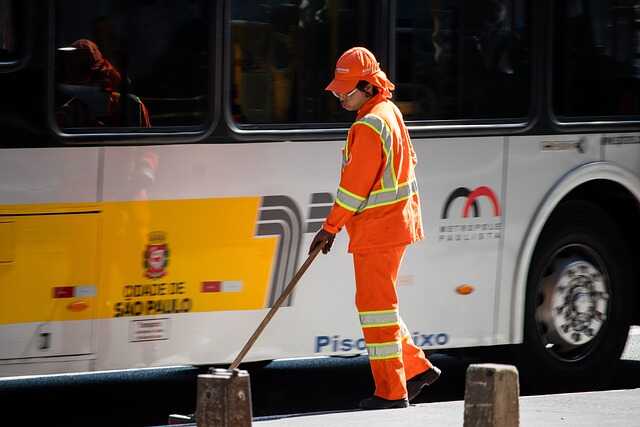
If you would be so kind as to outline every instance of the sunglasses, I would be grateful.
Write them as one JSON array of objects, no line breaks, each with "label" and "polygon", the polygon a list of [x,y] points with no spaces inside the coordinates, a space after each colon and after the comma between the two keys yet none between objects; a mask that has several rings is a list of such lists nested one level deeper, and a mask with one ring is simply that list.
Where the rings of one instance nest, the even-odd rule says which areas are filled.
[{"label": "sunglasses", "polygon": [[347,98],[354,94],[358,89],[358,86],[348,93],[344,94],[343,94],[333,91],[331,91],[334,96],[339,99]]}]

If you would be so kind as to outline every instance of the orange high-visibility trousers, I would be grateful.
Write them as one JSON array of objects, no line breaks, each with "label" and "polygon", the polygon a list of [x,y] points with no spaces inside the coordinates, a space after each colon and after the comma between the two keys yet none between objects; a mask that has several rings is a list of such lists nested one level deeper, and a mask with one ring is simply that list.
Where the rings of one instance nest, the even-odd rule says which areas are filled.
[{"label": "orange high-visibility trousers", "polygon": [[375,395],[384,399],[395,400],[407,397],[406,381],[432,367],[421,348],[415,345],[407,328],[399,315],[396,283],[399,269],[406,247],[402,246],[382,249],[370,252],[353,254],[356,284],[356,304],[369,356],[370,364],[376,388]]}]

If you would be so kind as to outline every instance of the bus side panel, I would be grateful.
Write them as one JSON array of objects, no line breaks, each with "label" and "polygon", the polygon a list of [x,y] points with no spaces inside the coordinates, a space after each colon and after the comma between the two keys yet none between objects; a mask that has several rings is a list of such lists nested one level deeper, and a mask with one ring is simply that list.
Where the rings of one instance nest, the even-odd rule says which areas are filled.
[{"label": "bus side panel", "polygon": [[73,214],[12,216],[2,217],[2,221],[8,221],[14,228],[15,255],[11,262],[0,263],[0,359],[87,354],[92,352],[92,322],[96,308],[98,267],[97,250],[99,214],[78,213]]},{"label": "bus side panel", "polygon": [[[281,289],[282,270],[281,257],[302,261],[315,230],[311,225],[325,219],[338,183],[342,141],[311,142],[143,147],[110,147],[105,149],[104,185],[105,211],[104,281],[106,299],[101,306],[98,369],[182,363],[218,363],[231,361],[265,314],[272,299]],[[499,241],[503,138],[476,138],[470,139],[414,141],[419,158],[418,178],[421,186],[427,241],[409,247],[398,285],[403,315],[419,345],[426,347],[444,347],[488,344],[492,342],[494,290]],[[352,259],[346,253],[347,235],[341,232],[330,255],[319,259],[299,284],[289,305],[282,308],[249,354],[247,360],[362,352],[364,348],[355,310]],[[456,292],[457,286],[470,283],[476,291],[465,297]],[[262,297],[251,303],[249,289],[260,290]],[[317,216],[318,200],[325,200],[323,215]]]},{"label": "bus side panel", "polygon": [[0,183],[0,249],[0,358],[7,363],[11,360],[89,354],[93,352],[93,319],[97,308],[98,280],[98,255],[100,214],[97,205],[97,177],[99,149],[36,149],[2,150],[0,157]]},{"label": "bus side panel", "polygon": [[[335,191],[339,169],[340,142],[328,143],[295,143],[200,145],[152,147],[109,147],[105,153],[105,234],[115,237],[105,237],[104,263],[110,266],[103,277],[107,298],[102,306],[102,318],[98,326],[100,338],[98,369],[183,363],[219,363],[231,360],[258,324],[286,281],[300,264],[313,233],[307,232],[307,220],[312,193]],[[291,300],[281,309],[250,354],[247,360],[314,354],[315,337],[333,331],[342,336],[354,336],[358,329],[352,306],[353,297],[352,272],[347,256],[321,258],[298,286]],[[167,262],[152,266],[149,248],[166,255]],[[335,251],[345,253],[346,243],[341,236]],[[309,290],[321,293],[321,298],[304,296]],[[156,330],[152,335],[140,332],[146,328]]]},{"label": "bus side panel", "polygon": [[502,176],[504,139],[499,137],[477,138],[433,139],[414,139],[413,143],[418,157],[417,175],[420,188],[426,239],[408,250],[401,274],[413,277],[412,283],[401,289],[402,305],[400,309],[412,329],[446,335],[449,347],[488,345],[493,343],[493,317],[497,264],[502,234]]},{"label": "bus side panel", "polygon": [[601,141],[604,152],[604,160],[610,161],[618,164],[629,171],[635,172],[640,170],[640,157],[638,153],[640,146],[640,135],[636,134],[610,134],[603,136]]},{"label": "bus side panel", "polygon": [[69,202],[96,202],[98,195],[99,148],[39,148],[35,149],[0,149],[0,208],[0,213],[7,211],[11,212],[10,205],[41,204]]},{"label": "bus side panel", "polygon": [[[498,340],[497,344],[518,343],[522,341],[524,291],[527,283],[517,281],[518,267],[525,242],[533,237],[528,235],[529,228],[547,193],[554,188],[564,175],[581,165],[601,160],[600,135],[553,135],[508,137],[505,209],[505,237],[498,300],[498,316],[495,333]],[[582,152],[576,149],[579,141]]]}]

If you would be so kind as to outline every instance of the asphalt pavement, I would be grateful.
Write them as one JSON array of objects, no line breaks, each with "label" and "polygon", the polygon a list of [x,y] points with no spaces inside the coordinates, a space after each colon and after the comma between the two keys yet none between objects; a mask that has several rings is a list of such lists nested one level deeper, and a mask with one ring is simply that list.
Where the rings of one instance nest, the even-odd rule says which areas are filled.
[{"label": "asphalt pavement", "polygon": [[[591,392],[565,393],[554,393],[542,395],[521,396],[519,401],[520,425],[526,427],[567,427],[571,426],[592,427],[640,427],[640,389],[634,386],[640,386],[636,379],[626,378],[632,388]],[[396,409],[380,411],[369,411],[347,410],[309,414],[295,414],[277,417],[260,417],[253,423],[260,427],[330,427],[334,426],[355,427],[372,427],[376,426],[397,427],[429,425],[435,427],[463,426],[464,420],[464,399],[455,401],[420,403],[405,409]],[[638,373],[637,361],[640,360],[640,327],[633,327],[621,361],[622,368],[619,376],[628,376],[635,377]],[[618,378],[617,385],[625,387],[624,379]]]},{"label": "asphalt pavement", "polygon": [[[520,425],[526,427],[567,427],[571,426],[592,427],[640,427],[640,388],[587,392],[522,396],[519,400]],[[377,426],[394,427],[417,426],[462,426],[464,421],[464,399],[446,402],[435,402],[412,405],[406,409],[400,409],[377,411],[342,411],[338,412],[294,415],[279,418],[271,417],[258,418],[254,424],[260,427],[323,427],[339,426],[348,427],[370,427]],[[633,327],[620,362],[640,360],[640,327]]]},{"label": "asphalt pavement", "polygon": [[[520,425],[524,427],[567,427],[571,426],[592,427],[629,427],[640,426],[640,389],[596,392],[521,397],[519,403]],[[358,411],[296,416],[274,420],[264,420],[253,423],[258,427],[372,427],[376,426],[393,427],[425,426],[436,427],[462,426],[464,418],[464,401],[453,401],[413,405],[408,408],[378,411]]]}]

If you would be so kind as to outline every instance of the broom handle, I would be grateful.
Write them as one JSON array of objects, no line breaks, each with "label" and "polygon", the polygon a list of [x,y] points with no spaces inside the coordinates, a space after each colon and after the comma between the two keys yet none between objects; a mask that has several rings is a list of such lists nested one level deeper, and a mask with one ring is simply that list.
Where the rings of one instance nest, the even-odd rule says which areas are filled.
[{"label": "broom handle", "polygon": [[321,244],[310,254],[304,263],[296,273],[273,306],[272,307],[253,334],[244,346],[236,358],[229,367],[229,370],[236,369],[240,364],[242,360],[251,348],[268,323],[285,300],[290,294],[297,283],[320,252],[325,245]]}]

